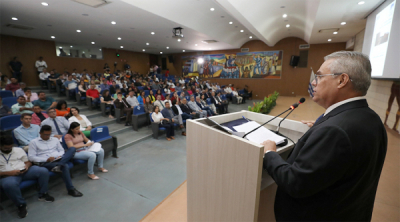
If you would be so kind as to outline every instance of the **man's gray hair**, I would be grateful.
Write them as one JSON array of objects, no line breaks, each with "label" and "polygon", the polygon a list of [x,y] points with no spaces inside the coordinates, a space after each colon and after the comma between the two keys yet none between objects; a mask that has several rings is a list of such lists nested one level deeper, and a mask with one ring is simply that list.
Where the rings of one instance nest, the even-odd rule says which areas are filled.
[{"label": "man's gray hair", "polygon": [[364,54],[359,52],[349,51],[338,51],[324,57],[324,61],[330,60],[334,60],[329,67],[331,73],[344,73],[348,74],[354,86],[354,90],[361,93],[362,95],[366,95],[369,87],[371,83],[371,70],[372,70],[370,61],[368,56]]}]

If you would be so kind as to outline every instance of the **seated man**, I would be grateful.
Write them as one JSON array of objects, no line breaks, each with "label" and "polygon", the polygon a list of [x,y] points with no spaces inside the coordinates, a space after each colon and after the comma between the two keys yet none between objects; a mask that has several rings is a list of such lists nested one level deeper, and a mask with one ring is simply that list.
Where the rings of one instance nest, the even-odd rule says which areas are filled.
[{"label": "seated man", "polygon": [[48,73],[46,68],[44,68],[42,72],[39,74],[39,78],[40,78],[42,84],[47,86],[47,82],[48,78],[50,75],[50,73]]},{"label": "seated man", "polygon": [[28,151],[29,143],[34,139],[39,137],[40,126],[34,124],[30,124],[32,119],[31,114],[29,114],[25,113],[21,115],[21,120],[22,124],[14,130],[14,135],[19,144],[20,147],[24,149],[25,153],[26,152]]},{"label": "seated man", "polygon": [[48,194],[48,187],[49,173],[47,169],[32,165],[23,149],[17,147],[13,147],[14,142],[11,136],[4,136],[0,138],[0,154],[5,158],[0,158],[0,175],[2,179],[0,181],[0,187],[4,190],[6,195],[14,202],[18,209],[18,217],[23,218],[27,216],[27,210],[26,203],[23,197],[19,186],[22,181],[31,180],[37,180],[39,187],[38,196],[39,194],[39,201],[53,202],[54,198]]},{"label": "seated man", "polygon": [[99,106],[100,104],[100,94],[98,90],[97,90],[95,85],[93,83],[91,86],[90,84],[90,89],[87,90],[86,93],[87,98],[91,98],[92,99],[92,103],[95,103],[96,106]]},{"label": "seated man", "polygon": [[105,80],[107,79],[103,80],[103,84],[100,85],[100,91],[106,90],[110,90],[110,85],[107,84],[107,80]]},{"label": "seated man", "polygon": [[52,108],[48,110],[48,114],[49,118],[48,118],[43,121],[42,120],[41,127],[42,127],[45,125],[47,125],[51,127],[51,136],[56,138],[61,139],[63,135],[64,135],[68,132],[69,128],[70,125],[68,121],[65,117],[57,116],[56,112],[54,108]]},{"label": "seated man", "polygon": [[199,96],[197,97],[196,98],[196,102],[197,106],[201,108],[203,110],[207,112],[209,116],[218,115],[212,111],[210,107],[206,106],[206,104],[203,104],[201,101],[200,96]]},{"label": "seated man", "polygon": [[22,95],[26,98],[26,102],[33,102],[39,99],[37,93],[32,93],[30,88],[26,87],[24,90],[24,95]]},{"label": "seated man", "polygon": [[180,84],[181,83],[177,83],[175,89],[176,92],[182,92],[182,88]]},{"label": "seated man", "polygon": [[33,104],[29,102],[26,102],[26,100],[24,96],[19,96],[17,100],[17,104],[14,104],[11,108],[13,114],[20,114],[27,113],[31,114],[33,113],[32,108],[33,108]]},{"label": "seated man", "polygon": [[84,195],[76,190],[73,185],[71,180],[68,162],[73,158],[77,148],[71,147],[64,151],[58,139],[51,137],[52,131],[52,127],[45,125],[40,129],[40,137],[33,140],[31,142],[29,145],[28,157],[30,161],[39,166],[58,173],[62,173],[62,178],[65,184],[68,191],[68,194],[74,197],[80,197]]},{"label": "seated man", "polygon": [[48,119],[48,117],[47,113],[42,112],[40,107],[38,105],[34,105],[33,108],[32,120],[31,123],[36,125],[40,126],[41,122],[45,120],[47,117]]},{"label": "seated man", "polygon": [[17,91],[16,89],[15,96],[15,97],[24,96],[25,94],[24,89],[26,88],[26,84],[23,82],[21,82],[19,83],[20,87]]},{"label": "seated man", "polygon": [[212,92],[210,98],[212,103],[215,104],[216,108],[218,109],[218,113],[220,114],[224,114],[225,112],[225,108],[224,104],[223,104],[221,99],[217,96],[216,97],[215,92]]},{"label": "seated man", "polygon": [[200,118],[202,118],[207,117],[207,113],[209,113],[205,110],[202,110],[197,104],[195,101],[194,96],[191,96],[189,101],[188,104],[192,111],[197,112],[195,113],[199,114]]},{"label": "seated man", "polygon": [[10,115],[12,114],[11,110],[7,105],[3,105],[2,102],[2,97],[0,97],[0,118],[6,116]]},{"label": "seated man", "polygon": [[126,122],[125,126],[129,126],[131,125],[133,109],[129,103],[127,102],[125,98],[122,98],[122,93],[120,92],[117,93],[117,98],[114,102],[115,106],[121,110],[121,116],[120,114],[121,118],[124,114],[125,113],[127,114],[126,121]]},{"label": "seated man", "polygon": [[182,135],[185,136],[186,136],[184,124],[183,126],[183,120],[181,115],[175,113],[171,107],[171,105],[168,100],[167,102],[166,100],[165,104],[165,108],[161,112],[164,118],[168,118],[172,123],[179,123],[179,125],[182,130]]},{"label": "seated man", "polygon": [[67,82],[66,80],[63,84],[64,86],[68,91],[69,95],[72,96],[73,99],[75,95],[75,90],[77,86],[77,83],[74,79],[73,81],[73,76],[71,75],[69,76],[68,77]]},{"label": "seated man", "polygon": [[51,85],[55,87],[56,85],[57,80],[59,79],[59,75],[54,73],[56,72],[52,70],[51,72],[50,70],[50,76],[48,76],[48,80],[50,81]]},{"label": "seated man", "polygon": [[20,86],[17,79],[13,77],[11,77],[11,83],[6,85],[6,88],[5,89],[13,92],[14,94],[19,88],[20,90]]},{"label": "seated man", "polygon": [[176,115],[181,115],[183,120],[190,119],[194,118],[192,116],[192,115],[184,113],[180,107],[180,105],[176,103],[176,100],[172,100],[172,107],[171,107],[175,114]]},{"label": "seated man", "polygon": [[55,108],[57,106],[57,102],[51,97],[46,97],[46,96],[45,92],[41,91],[38,92],[38,97],[39,99],[34,101],[33,104],[39,106],[43,112],[51,108]]},{"label": "seated man", "polygon": [[158,106],[160,111],[161,113],[162,111],[165,107],[164,101],[161,100],[161,95],[157,95],[157,99],[153,104],[154,106]]},{"label": "seated man", "polygon": [[126,99],[126,100],[132,108],[133,108],[139,105],[139,102],[136,96],[134,91],[129,91],[129,95]]},{"label": "seated man", "polygon": [[192,116],[194,118],[199,116],[199,114],[198,114],[194,111],[188,106],[186,98],[183,98],[181,101],[182,104],[180,105],[181,111],[182,109],[182,112]]}]

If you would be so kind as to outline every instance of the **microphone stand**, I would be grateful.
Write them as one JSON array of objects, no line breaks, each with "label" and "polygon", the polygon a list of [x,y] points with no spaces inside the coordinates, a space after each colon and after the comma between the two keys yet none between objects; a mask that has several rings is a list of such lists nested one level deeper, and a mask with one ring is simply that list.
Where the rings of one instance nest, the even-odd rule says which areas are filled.
[{"label": "microphone stand", "polygon": [[277,129],[275,133],[279,135],[280,135],[279,132],[280,126],[281,124],[291,113],[292,112],[295,110],[293,109],[279,122]]},{"label": "microphone stand", "polygon": [[244,137],[251,133],[258,129],[264,125],[270,122],[283,114],[290,110],[294,111],[293,110],[295,109],[290,108],[288,109],[276,116],[265,123],[256,128],[245,134],[242,138],[246,138]]}]

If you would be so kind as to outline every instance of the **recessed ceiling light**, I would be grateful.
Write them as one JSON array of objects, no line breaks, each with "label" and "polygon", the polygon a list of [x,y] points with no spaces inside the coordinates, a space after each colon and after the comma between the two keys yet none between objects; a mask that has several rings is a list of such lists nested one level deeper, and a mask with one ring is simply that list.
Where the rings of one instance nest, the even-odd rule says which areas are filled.
[{"label": "recessed ceiling light", "polygon": [[146,43],[146,45],[149,45],[149,43]]},{"label": "recessed ceiling light", "polygon": [[40,3],[44,6],[48,6],[48,3],[44,2]]},{"label": "recessed ceiling light", "polygon": [[102,51],[102,49],[99,49],[99,51]]},{"label": "recessed ceiling light", "polygon": [[176,40],[179,42],[182,40],[180,39]]},{"label": "recessed ceiling light", "polygon": [[210,11],[214,11],[215,9],[214,8],[210,8]]},{"label": "recessed ceiling light", "polygon": [[59,49],[62,49],[62,47],[59,47]]},{"label": "recessed ceiling light", "polygon": [[125,48],[122,46],[120,46],[120,48]]},{"label": "recessed ceiling light", "polygon": [[286,27],[289,28],[290,26],[290,24],[287,24]]},{"label": "recessed ceiling light", "polygon": [[335,32],[332,33],[335,34],[335,35],[339,33],[335,31]]},{"label": "recessed ceiling light", "polygon": [[198,44],[195,44],[195,46],[198,46]]},{"label": "recessed ceiling light", "polygon": [[250,39],[252,39],[252,36],[249,36]]},{"label": "recessed ceiling light", "polygon": [[18,20],[18,18],[14,17],[12,17],[12,20]]},{"label": "recessed ceiling light", "polygon": [[342,22],[339,24],[343,25],[346,25],[346,22]]},{"label": "recessed ceiling light", "polygon": [[84,50],[83,53],[85,53]]},{"label": "recessed ceiling light", "polygon": [[240,30],[240,32],[244,32],[244,30]]},{"label": "recessed ceiling light", "polygon": [[160,54],[163,54],[163,52],[160,52]]},{"label": "recessed ceiling light", "polygon": [[156,32],[151,32],[151,35],[154,35],[155,33]]},{"label": "recessed ceiling light", "polygon": [[71,44],[70,48],[74,47],[72,46]]},{"label": "recessed ceiling light", "polygon": [[117,23],[114,21],[112,21],[111,24],[115,25]]},{"label": "recessed ceiling light", "polygon": [[56,36],[51,36],[52,39],[56,38],[54,37]]},{"label": "recessed ceiling light", "polygon": [[364,1],[360,1],[359,3],[358,1],[358,5],[361,5],[365,3]]},{"label": "recessed ceiling light", "polygon": [[146,49],[142,49],[143,53],[145,50]]},{"label": "recessed ceiling light", "polygon": [[285,18],[287,17],[287,14],[283,14],[282,17]]},{"label": "recessed ceiling light", "polygon": [[233,24],[232,20],[231,22],[230,20],[229,24]]},{"label": "recessed ceiling light", "polygon": [[95,44],[95,42],[91,42],[91,44]]},{"label": "recessed ceiling light", "polygon": [[119,40],[121,40],[121,37],[116,38]]},{"label": "recessed ceiling light", "polygon": [[184,52],[185,52],[185,50],[181,50]]},{"label": "recessed ceiling light", "polygon": [[76,30],[76,32],[80,33],[82,31],[80,30]]},{"label": "recessed ceiling light", "polygon": [[332,39],[328,39],[329,42],[333,40]]},{"label": "recessed ceiling light", "polygon": [[167,49],[169,49],[168,45],[166,48]]}]

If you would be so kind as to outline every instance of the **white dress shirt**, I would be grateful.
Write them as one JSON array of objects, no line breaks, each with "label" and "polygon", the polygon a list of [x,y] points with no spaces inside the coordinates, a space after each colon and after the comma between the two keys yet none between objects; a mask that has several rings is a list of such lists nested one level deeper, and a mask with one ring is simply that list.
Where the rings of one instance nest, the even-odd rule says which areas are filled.
[{"label": "white dress shirt", "polygon": [[29,145],[28,156],[29,160],[33,162],[41,163],[42,162],[46,162],[49,157],[53,157],[55,158],[61,156],[63,156],[64,152],[64,150],[62,146],[61,145],[60,140],[54,137],[50,137],[48,140],[44,140],[40,137],[31,141]]},{"label": "white dress shirt", "polygon": [[355,97],[344,100],[334,104],[327,108],[324,114],[325,117],[329,112],[330,112],[336,108],[347,103],[359,100],[366,99],[364,96],[359,96],[361,97]]},{"label": "white dress shirt", "polygon": [[42,80],[47,80],[47,79],[50,75],[50,73],[46,72],[47,73],[42,72],[39,74],[39,78]]},{"label": "white dress shirt", "polygon": [[44,68],[47,68],[47,64],[46,63],[44,60],[40,61],[41,60],[37,60],[35,64],[35,66],[39,72],[42,72]]},{"label": "white dress shirt", "polygon": [[130,106],[134,107],[139,105],[138,98],[137,100],[136,96],[128,96],[126,99],[126,100],[129,104]]},{"label": "white dress shirt", "polygon": [[6,172],[14,170],[20,170],[25,168],[25,162],[27,162],[28,158],[25,152],[22,148],[17,147],[13,147],[11,152],[7,154],[0,151],[0,172]]}]

